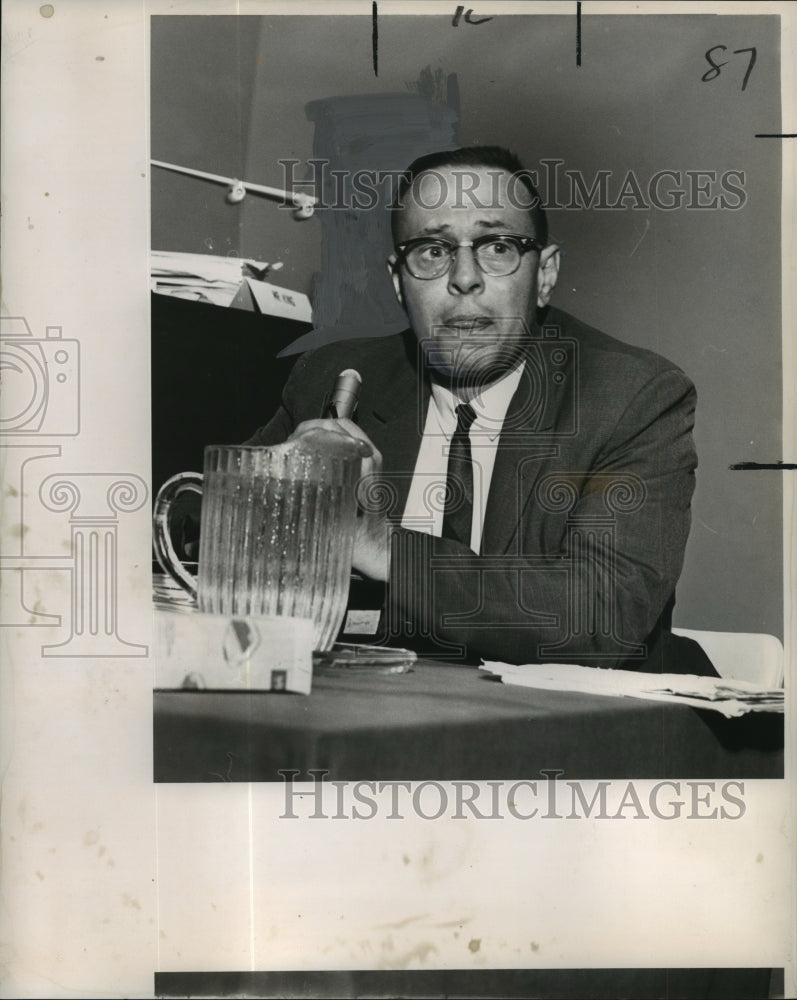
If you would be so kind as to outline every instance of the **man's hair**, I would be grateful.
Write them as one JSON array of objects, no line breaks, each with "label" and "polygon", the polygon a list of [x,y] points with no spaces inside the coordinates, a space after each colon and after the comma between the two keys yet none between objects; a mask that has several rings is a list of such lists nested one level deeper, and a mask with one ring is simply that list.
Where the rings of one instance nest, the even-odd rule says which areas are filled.
[{"label": "man's hair", "polygon": [[523,165],[516,154],[501,146],[472,146],[451,150],[436,152],[419,157],[403,172],[400,178],[396,197],[391,208],[391,229],[394,245],[398,242],[397,233],[400,214],[403,208],[403,199],[416,177],[425,172],[451,168],[488,168],[495,171],[505,171],[517,178],[531,196],[529,209],[536,237],[543,245],[547,245],[548,237],[547,219],[541,200],[530,173]]}]

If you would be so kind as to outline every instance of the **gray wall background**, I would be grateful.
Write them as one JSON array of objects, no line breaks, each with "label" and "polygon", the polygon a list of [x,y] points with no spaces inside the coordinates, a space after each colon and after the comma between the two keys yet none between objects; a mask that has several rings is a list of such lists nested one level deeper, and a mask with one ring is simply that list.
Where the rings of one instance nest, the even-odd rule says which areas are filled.
[{"label": "gray wall background", "polygon": [[[590,180],[598,170],[611,170],[612,201],[629,169],[643,184],[659,170],[744,170],[746,202],[739,210],[685,209],[552,210],[549,224],[565,255],[554,303],[619,338],[660,352],[682,366],[696,384],[699,398],[696,435],[700,464],[686,564],[678,589],[675,623],[687,627],[782,634],[782,473],[728,471],[734,461],[777,461],[781,456],[781,374],[780,143],[754,138],[755,133],[781,130],[778,18],[763,16],[584,16],[581,68],[575,66],[575,17],[496,17],[483,25],[452,25],[449,12],[423,17],[379,17],[379,77],[373,76],[370,16],[200,17],[156,16],[151,19],[151,155],[157,159],[282,187],[281,158],[305,161],[313,155],[314,124],[304,114],[309,101],[351,95],[411,92],[425,70],[456,75],[460,98],[462,144],[493,143],[511,146],[531,168],[543,159],[558,159]],[[301,224],[274,203],[248,196],[240,206],[227,206],[222,188],[152,169],[152,249],[209,252],[285,262],[278,283],[311,294],[321,259],[321,226],[318,216]],[[700,82],[709,65],[704,53],[715,44],[728,47],[714,59],[728,61],[714,81]],[[753,46],[758,56],[745,90],[740,89],[749,57],[732,51]]]}]

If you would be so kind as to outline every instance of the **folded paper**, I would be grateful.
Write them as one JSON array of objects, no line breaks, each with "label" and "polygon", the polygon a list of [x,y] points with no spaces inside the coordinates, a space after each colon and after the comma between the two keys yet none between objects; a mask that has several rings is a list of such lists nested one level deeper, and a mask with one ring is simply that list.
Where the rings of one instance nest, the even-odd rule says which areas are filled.
[{"label": "folded paper", "polygon": [[569,664],[537,664],[515,665],[486,660],[480,669],[500,677],[504,683],[533,688],[584,693],[606,696],[627,697],[680,704],[717,711],[728,717],[740,716],[752,711],[784,712],[784,691],[779,688],[773,689],[763,688],[750,682],[685,674],[658,674],[615,669],[596,668]]}]

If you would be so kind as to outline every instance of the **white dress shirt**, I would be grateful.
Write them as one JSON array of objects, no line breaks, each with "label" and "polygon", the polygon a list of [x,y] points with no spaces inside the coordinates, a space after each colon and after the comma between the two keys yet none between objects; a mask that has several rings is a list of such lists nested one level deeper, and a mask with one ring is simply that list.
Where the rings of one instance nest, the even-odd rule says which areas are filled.
[{"label": "white dress shirt", "polygon": [[[422,440],[402,520],[403,527],[437,536],[441,536],[444,508],[444,497],[450,444],[457,422],[455,408],[463,401],[442,385],[433,382]],[[498,381],[487,386],[469,401],[476,415],[469,432],[473,469],[473,517],[470,547],[476,554],[480,550],[485,514],[499,438],[510,402],[519,384],[524,365],[522,361]]]}]

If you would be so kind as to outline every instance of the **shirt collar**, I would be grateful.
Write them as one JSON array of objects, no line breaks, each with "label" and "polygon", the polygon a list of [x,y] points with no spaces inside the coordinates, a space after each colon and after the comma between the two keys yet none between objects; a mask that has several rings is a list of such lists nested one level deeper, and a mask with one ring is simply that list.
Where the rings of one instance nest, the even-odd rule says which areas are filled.
[{"label": "shirt collar", "polygon": [[[488,385],[476,396],[469,401],[476,415],[471,431],[471,435],[475,431],[494,441],[500,434],[505,417],[513,396],[520,382],[525,362],[521,361],[499,380]],[[432,381],[431,388],[432,396],[442,424],[453,428],[456,424],[455,408],[463,401],[443,385]]]}]

